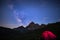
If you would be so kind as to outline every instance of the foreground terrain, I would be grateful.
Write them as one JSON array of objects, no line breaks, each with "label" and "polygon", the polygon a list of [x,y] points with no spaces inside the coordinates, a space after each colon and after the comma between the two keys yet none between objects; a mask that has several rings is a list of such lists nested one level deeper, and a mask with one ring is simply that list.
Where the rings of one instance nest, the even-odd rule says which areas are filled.
[{"label": "foreground terrain", "polygon": [[12,29],[8,28],[7,28],[0,26],[0,40],[44,40],[44,38],[42,38],[42,33],[45,31],[49,31],[53,32],[56,36],[55,40],[59,40],[60,38],[60,22],[52,23],[46,24],[48,25],[43,24],[39,25],[40,24],[34,24],[36,23],[32,22],[25,28],[22,26],[21,26],[17,28]]}]

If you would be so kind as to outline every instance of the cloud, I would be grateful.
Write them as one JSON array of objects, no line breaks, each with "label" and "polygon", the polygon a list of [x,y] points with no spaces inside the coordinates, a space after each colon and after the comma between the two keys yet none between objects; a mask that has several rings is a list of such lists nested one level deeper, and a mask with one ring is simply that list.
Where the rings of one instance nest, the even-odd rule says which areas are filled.
[{"label": "cloud", "polygon": [[13,10],[13,14],[16,16],[18,16],[20,14],[16,11],[18,10]]},{"label": "cloud", "polygon": [[16,10],[13,10],[14,15],[16,12]]},{"label": "cloud", "polygon": [[14,6],[13,4],[9,4],[8,6],[12,11]]},{"label": "cloud", "polygon": [[50,18],[48,17],[43,17],[42,20],[42,24],[47,24],[48,20],[50,20]]},{"label": "cloud", "polygon": [[22,21],[18,16],[19,14],[20,13],[15,10],[13,10],[14,16],[18,22],[22,22]]},{"label": "cloud", "polygon": [[22,20],[18,18],[16,18],[18,22],[22,22]]},{"label": "cloud", "polygon": [[18,24],[2,24],[0,25],[7,28],[11,28],[11,29],[19,27],[18,26]]},{"label": "cloud", "polygon": [[45,17],[44,16],[43,21],[45,21],[49,18],[47,17]]},{"label": "cloud", "polygon": [[18,19],[18,14],[19,14],[16,10],[12,10],[13,8],[13,5],[9,5],[10,9],[13,11],[14,16],[16,20],[20,23],[23,21],[19,18]]},{"label": "cloud", "polygon": [[19,18],[18,17],[19,13],[15,10],[13,10],[13,12],[14,16],[17,21],[19,25],[23,25],[22,20]]},{"label": "cloud", "polygon": [[57,20],[60,22],[60,19]]}]

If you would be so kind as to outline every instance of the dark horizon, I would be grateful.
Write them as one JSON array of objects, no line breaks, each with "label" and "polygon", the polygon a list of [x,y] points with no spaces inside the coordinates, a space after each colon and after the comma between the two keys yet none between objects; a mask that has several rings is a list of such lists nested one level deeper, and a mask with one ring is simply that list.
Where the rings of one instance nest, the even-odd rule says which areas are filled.
[{"label": "dark horizon", "polygon": [[[18,28],[22,26],[22,27],[26,28],[30,25],[32,24],[36,25],[36,24],[40,26],[42,25],[46,25],[51,24],[60,23],[60,21],[51,23],[44,24],[40,24],[32,22],[31,22],[26,26],[24,27],[23,25],[15,27],[16,28]],[[4,26],[0,26],[0,27],[9,28],[9,27]],[[15,28],[11,28],[9,29],[13,29]]]}]

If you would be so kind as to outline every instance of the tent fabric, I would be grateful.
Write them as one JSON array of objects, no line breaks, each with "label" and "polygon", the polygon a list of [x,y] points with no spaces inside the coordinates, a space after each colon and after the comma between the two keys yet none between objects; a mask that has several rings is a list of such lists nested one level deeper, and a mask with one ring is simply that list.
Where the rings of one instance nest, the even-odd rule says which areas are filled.
[{"label": "tent fabric", "polygon": [[44,31],[42,34],[42,38],[45,40],[51,40],[56,39],[56,35],[52,32],[50,31]]}]

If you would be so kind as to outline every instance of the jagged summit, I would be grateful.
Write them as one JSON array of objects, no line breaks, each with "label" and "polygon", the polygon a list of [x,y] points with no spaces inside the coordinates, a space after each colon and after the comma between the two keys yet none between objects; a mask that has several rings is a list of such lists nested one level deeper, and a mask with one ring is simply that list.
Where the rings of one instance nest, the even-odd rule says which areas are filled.
[{"label": "jagged summit", "polygon": [[21,26],[17,27],[20,28],[21,28],[21,29],[25,27]]},{"label": "jagged summit", "polygon": [[26,28],[29,30],[33,30],[38,29],[40,25],[38,24],[33,23],[35,22],[31,22]]},{"label": "jagged summit", "polygon": [[32,24],[36,24],[33,22],[29,23]]}]

